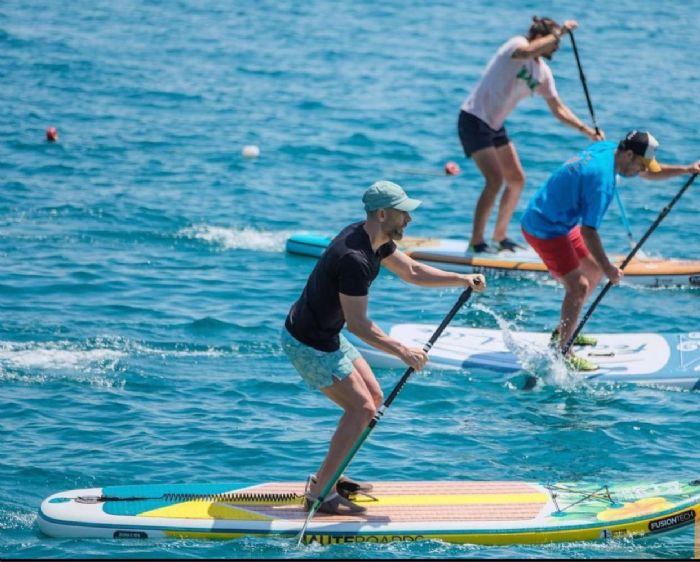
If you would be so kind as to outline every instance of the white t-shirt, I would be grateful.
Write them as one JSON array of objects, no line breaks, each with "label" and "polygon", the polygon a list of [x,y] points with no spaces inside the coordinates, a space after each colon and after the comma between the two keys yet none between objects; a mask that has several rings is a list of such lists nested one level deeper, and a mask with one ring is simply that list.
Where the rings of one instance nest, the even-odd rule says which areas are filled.
[{"label": "white t-shirt", "polygon": [[536,93],[546,98],[554,98],[558,96],[551,70],[541,57],[537,61],[532,58],[518,59],[511,57],[515,51],[528,45],[528,40],[522,36],[516,36],[504,43],[490,61],[476,87],[462,105],[461,109],[477,117],[488,124],[493,130],[501,129],[506,118],[521,100]]}]

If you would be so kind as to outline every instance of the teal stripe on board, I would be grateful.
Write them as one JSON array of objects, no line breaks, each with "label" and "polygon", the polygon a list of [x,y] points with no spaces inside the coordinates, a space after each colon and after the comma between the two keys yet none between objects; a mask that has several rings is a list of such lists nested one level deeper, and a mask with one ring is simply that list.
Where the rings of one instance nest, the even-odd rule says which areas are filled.
[{"label": "teal stripe on board", "polygon": [[[0,453],[0,558],[194,558],[690,557],[693,549],[690,533],[633,543],[488,548],[439,544],[342,545],[296,550],[292,540],[247,539],[237,542],[52,540],[40,534],[35,518],[42,499],[61,490],[163,483],[301,481],[317,469],[341,412],[322,395],[308,390],[279,347],[278,334],[290,305],[299,295],[316,260],[285,253],[285,240],[294,231],[334,233],[363,216],[361,193],[378,178],[396,181],[424,203],[414,214],[406,236],[466,238],[482,181],[473,161],[463,157],[455,129],[459,107],[500,43],[526,29],[533,14],[577,19],[576,41],[599,125],[613,141],[632,128],[648,128],[660,142],[659,160],[685,163],[700,158],[697,52],[700,17],[696,4],[624,0],[613,3],[431,2],[216,2],[7,0],[0,5],[0,260]],[[516,389],[508,375],[485,370],[435,371],[415,374],[348,470],[352,476],[374,480],[503,480],[550,481],[691,480],[698,477],[699,394],[649,387],[551,382],[527,394]],[[612,288],[586,326],[587,332],[699,332],[698,289]],[[453,322],[458,326],[497,328],[502,320],[528,331],[552,331],[564,292],[550,279],[490,277],[488,293],[474,297]],[[526,184],[514,221],[548,173],[586,145],[584,137],[554,120],[541,98],[526,99],[505,122],[525,168]],[[404,322],[439,323],[458,291],[412,287],[383,272],[371,287],[370,316],[383,325]],[[647,254],[699,259],[697,181],[643,247]],[[633,235],[639,238],[682,185],[681,179],[646,183],[631,178],[620,186]],[[551,64],[562,100],[585,121],[589,117],[570,43],[564,39]],[[608,249],[624,254],[630,249],[618,209],[612,206],[599,231]],[[386,369],[376,371],[384,389],[391,389],[402,373]],[[439,175],[450,159],[463,169],[459,176]],[[244,145],[260,146],[258,159],[242,158]],[[43,140],[48,126],[58,128],[58,143]],[[509,235],[521,238],[515,222]]]},{"label": "teal stripe on board", "polygon": [[164,498],[163,495],[199,495],[203,496],[219,494],[238,489],[243,486],[231,484],[173,484],[171,485],[134,485],[112,486],[103,488],[103,495],[108,497],[127,498],[133,497],[145,499],[141,500],[117,501],[106,501],[103,505],[104,512],[111,515],[129,516],[171,505],[176,502],[187,501],[183,499]]}]

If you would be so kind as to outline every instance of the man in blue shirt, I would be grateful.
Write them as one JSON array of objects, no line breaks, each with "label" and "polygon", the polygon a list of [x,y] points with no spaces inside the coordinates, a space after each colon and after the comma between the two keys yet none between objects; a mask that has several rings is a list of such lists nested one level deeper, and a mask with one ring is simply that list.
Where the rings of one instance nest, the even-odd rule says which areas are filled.
[{"label": "man in blue shirt", "polygon": [[[659,164],[654,157],[659,144],[649,132],[631,131],[619,144],[603,141],[595,143],[567,162],[552,174],[532,198],[521,220],[522,230],[527,241],[537,252],[552,275],[564,284],[565,292],[559,325],[552,335],[562,349],[575,330],[583,304],[604,274],[612,283],[618,284],[624,273],[608,259],[597,231],[617,188],[616,176],[633,177],[639,175],[645,179],[661,180],[680,175],[700,172],[700,161],[687,166]],[[595,371],[599,366],[570,352],[566,361],[574,370]],[[595,337],[579,335],[573,343],[577,345],[596,345]]]}]

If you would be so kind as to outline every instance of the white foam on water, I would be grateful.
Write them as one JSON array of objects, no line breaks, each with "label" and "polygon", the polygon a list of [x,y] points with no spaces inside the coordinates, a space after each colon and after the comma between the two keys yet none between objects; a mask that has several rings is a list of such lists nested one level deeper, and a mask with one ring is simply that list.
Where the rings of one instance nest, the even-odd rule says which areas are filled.
[{"label": "white foam on water", "polygon": [[213,244],[218,245],[227,250],[238,249],[273,252],[280,252],[284,251],[287,238],[293,233],[289,231],[275,231],[275,232],[260,230],[251,227],[235,228],[201,225],[197,225],[179,230],[178,236],[191,239],[201,240]]},{"label": "white foam on water", "polygon": [[81,349],[72,342],[59,341],[46,343],[28,342],[0,342],[0,366],[13,368],[30,369],[60,369],[83,370],[87,369],[114,370],[118,361],[124,357],[126,353],[116,350],[107,348]]},{"label": "white foam on water", "polygon": [[36,518],[36,513],[33,511],[14,511],[10,509],[0,510],[0,529],[8,530],[26,528],[31,528],[35,524]]},{"label": "white foam on water", "polygon": [[107,347],[85,348],[85,344],[67,341],[45,342],[6,342],[0,342],[0,380],[28,384],[42,384],[58,380],[65,380],[108,388],[123,386],[124,382],[115,377],[118,370],[118,363],[126,356],[124,352]]},{"label": "white foam on water", "polygon": [[540,348],[527,341],[519,341],[517,334],[517,326],[509,322],[488,307],[480,303],[476,303],[471,307],[486,313],[495,319],[502,333],[506,348],[516,356],[524,371],[543,379],[546,383],[569,390],[582,385],[585,379],[568,370],[565,365],[560,354],[548,346]]},{"label": "white foam on water", "polygon": [[81,383],[104,388],[124,388],[125,381],[107,376],[81,372],[64,374],[54,373],[50,374],[40,373],[30,373],[30,374],[7,371],[0,368],[0,381],[34,385],[39,385],[60,380],[65,380],[77,383]]},{"label": "white foam on water", "polygon": [[165,349],[134,342],[126,344],[128,351],[143,355],[155,355],[163,358],[170,357],[212,357],[212,358],[229,356],[236,354],[236,347],[229,350],[217,349],[213,347],[200,350],[187,350]]}]

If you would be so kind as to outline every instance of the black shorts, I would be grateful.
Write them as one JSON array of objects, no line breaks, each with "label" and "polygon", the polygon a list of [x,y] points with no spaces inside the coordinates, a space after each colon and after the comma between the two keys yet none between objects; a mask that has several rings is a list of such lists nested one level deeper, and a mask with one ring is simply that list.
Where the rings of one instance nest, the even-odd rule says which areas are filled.
[{"label": "black shorts", "polygon": [[459,115],[458,124],[458,132],[463,148],[465,154],[468,158],[475,152],[487,147],[493,147],[497,148],[505,145],[510,142],[504,126],[497,131],[493,129],[486,123],[477,117],[462,110]]}]

